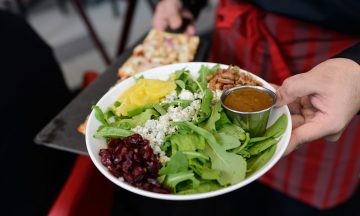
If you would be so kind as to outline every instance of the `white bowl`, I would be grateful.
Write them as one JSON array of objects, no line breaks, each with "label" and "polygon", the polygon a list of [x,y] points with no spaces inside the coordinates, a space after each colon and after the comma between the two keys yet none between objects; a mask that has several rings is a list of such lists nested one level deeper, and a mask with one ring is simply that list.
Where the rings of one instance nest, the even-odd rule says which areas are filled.
[{"label": "white bowl", "polygon": [[[227,193],[245,186],[259,178],[275,165],[282,156],[289,142],[291,133],[291,119],[289,110],[287,106],[273,109],[270,115],[268,125],[273,124],[284,112],[288,120],[286,131],[278,142],[275,153],[269,161],[261,168],[248,177],[236,184],[210,192],[183,195],[173,194],[162,194],[143,190],[135,187],[113,176],[108,170],[100,161],[99,150],[107,147],[104,139],[94,138],[93,136],[100,125],[100,123],[95,117],[94,111],[92,111],[87,122],[86,133],[86,143],[87,149],[92,161],[102,174],[115,184],[127,190],[143,196],[167,200],[192,200],[212,197]],[[163,66],[151,69],[136,75],[137,78],[142,75],[146,78],[151,78],[156,79],[167,80],[171,74],[180,69],[187,68],[193,76],[197,77],[201,65],[206,65],[210,67],[214,66],[214,63],[201,62],[194,62],[190,63],[182,63]],[[97,104],[102,110],[106,110],[110,106],[116,101],[121,93],[135,83],[134,78],[128,78],[113,87],[101,98]],[[268,83],[262,79],[250,73],[254,78],[262,83],[265,87],[275,91],[275,89]],[[229,65],[219,65],[223,68],[227,68]]]}]

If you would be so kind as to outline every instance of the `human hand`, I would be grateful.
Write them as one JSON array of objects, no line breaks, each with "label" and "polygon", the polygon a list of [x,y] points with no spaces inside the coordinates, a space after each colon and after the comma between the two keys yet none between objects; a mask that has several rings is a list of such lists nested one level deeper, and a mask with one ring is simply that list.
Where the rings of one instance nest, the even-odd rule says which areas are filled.
[{"label": "human hand", "polygon": [[[178,30],[184,27],[184,32],[189,35],[194,35],[196,31],[194,23],[194,17],[189,10],[183,8],[182,2],[179,0],[163,0],[158,3],[155,12],[153,19],[153,28],[164,31],[168,28],[174,30]],[[189,21],[189,23],[184,23],[185,19]],[[186,25],[188,26],[183,26]]]},{"label": "human hand", "polygon": [[292,115],[293,129],[289,145],[285,154],[288,154],[298,147],[303,144],[320,138],[324,138],[329,141],[335,141],[339,139],[342,133],[351,120],[360,109],[360,66],[353,61],[343,58],[334,58],[326,61],[318,65],[306,73],[299,74],[288,78],[277,91],[278,100],[277,101],[277,106],[288,104]]}]

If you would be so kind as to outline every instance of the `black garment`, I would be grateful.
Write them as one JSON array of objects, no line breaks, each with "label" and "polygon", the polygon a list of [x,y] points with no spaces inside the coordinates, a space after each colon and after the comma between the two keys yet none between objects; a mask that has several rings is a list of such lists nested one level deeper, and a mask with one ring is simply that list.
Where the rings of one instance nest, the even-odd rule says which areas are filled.
[{"label": "black garment", "polygon": [[[357,43],[357,44],[343,51],[335,56],[333,57],[338,57],[347,58],[352,60],[360,64],[360,43]],[[360,41],[360,38],[359,39]]]},{"label": "black garment", "polygon": [[360,34],[360,1],[358,0],[285,0],[247,0],[250,2],[268,11],[269,11],[316,24],[322,27],[326,27],[339,32],[349,34]]},{"label": "black garment", "polygon": [[[360,40],[360,0],[246,0],[265,10],[293,18],[316,24],[320,27],[328,28],[346,34],[359,34],[359,42]],[[350,59],[360,64],[360,43],[359,43],[349,49],[345,50],[334,57],[341,57]],[[182,0],[185,7],[191,11],[197,16],[202,8],[206,5],[207,0],[202,0],[198,1],[194,0]]]},{"label": "black garment", "polygon": [[198,216],[202,215],[211,216],[243,215],[248,216],[338,216],[359,216],[360,212],[358,206],[358,200],[360,200],[360,187],[356,194],[346,203],[325,211],[321,211],[287,196],[260,183],[255,182],[245,187],[229,193],[216,197],[201,200],[183,201],[169,201],[153,199],[134,194],[125,190],[117,188],[114,195],[113,215],[129,215],[134,216],[149,215],[153,214],[157,216]]},{"label": "black garment", "polygon": [[191,11],[195,18],[197,18],[202,8],[206,6],[207,2],[207,0],[183,0],[183,7],[186,8]]},{"label": "black garment", "polygon": [[45,215],[56,197],[67,177],[72,166],[75,155],[37,145],[33,141],[36,134],[70,101],[71,95],[66,86],[60,69],[53,56],[52,51],[24,20],[7,12],[0,11],[0,59],[1,81],[0,85],[1,93],[1,112],[2,128],[0,148],[0,159],[1,169],[0,186],[1,202],[0,207],[2,215]]},{"label": "black garment", "polygon": [[[297,19],[313,23],[323,27],[329,28],[336,31],[347,34],[360,34],[360,0],[233,0],[234,2],[239,1],[246,1],[252,3],[265,10]],[[184,6],[190,10],[196,15],[198,14],[202,7],[206,6],[207,0],[182,0]]]}]

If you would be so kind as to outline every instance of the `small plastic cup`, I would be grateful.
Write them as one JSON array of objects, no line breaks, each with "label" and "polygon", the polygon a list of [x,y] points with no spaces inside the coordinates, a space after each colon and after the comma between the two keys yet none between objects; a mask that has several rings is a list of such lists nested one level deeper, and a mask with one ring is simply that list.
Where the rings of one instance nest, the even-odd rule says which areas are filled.
[{"label": "small plastic cup", "polygon": [[[276,100],[276,94],[271,90],[261,86],[237,86],[227,90],[222,93],[220,100],[223,107],[226,113],[233,123],[241,127],[247,132],[249,132],[251,137],[261,137],[265,133],[270,113],[275,104]],[[272,105],[264,109],[258,111],[250,112],[243,112],[232,109],[226,106],[224,103],[225,98],[232,92],[241,88],[251,88],[263,91],[267,93],[272,99]]]}]

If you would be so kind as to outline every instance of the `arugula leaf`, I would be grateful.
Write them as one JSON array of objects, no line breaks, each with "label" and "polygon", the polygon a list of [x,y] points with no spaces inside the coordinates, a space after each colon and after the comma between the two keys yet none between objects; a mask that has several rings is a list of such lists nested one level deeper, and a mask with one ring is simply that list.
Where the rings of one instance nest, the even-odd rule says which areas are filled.
[{"label": "arugula leaf", "polygon": [[231,136],[235,137],[240,140],[244,141],[246,137],[245,135],[245,131],[240,127],[236,125],[231,123],[232,124],[226,124],[221,127],[218,131],[220,133],[224,133]]},{"label": "arugula leaf", "polygon": [[203,128],[209,131],[215,131],[216,129],[215,125],[218,120],[220,119],[220,115],[219,113],[221,109],[221,105],[220,102],[218,102],[213,106],[211,114],[207,121],[202,125]]},{"label": "arugula leaf", "polygon": [[205,147],[205,139],[202,137],[198,135],[193,133],[184,132],[182,133],[178,133],[174,134],[169,138],[170,142],[177,145],[179,151],[195,151],[198,149],[199,149],[203,150]]},{"label": "arugula leaf", "polygon": [[211,102],[213,97],[213,93],[208,89],[206,89],[204,93],[204,97],[203,97],[201,105],[199,110],[198,111],[198,118],[197,123],[199,123],[205,121],[210,116],[212,111],[211,106]]},{"label": "arugula leaf", "polygon": [[102,137],[109,138],[122,138],[127,137],[133,134],[135,134],[131,131],[119,128],[114,127],[110,127],[106,126],[101,128],[94,134],[95,139],[96,138]]},{"label": "arugula leaf", "polygon": [[191,194],[207,192],[217,190],[221,188],[221,186],[217,183],[213,181],[202,181],[198,187],[191,189],[183,190],[178,192],[178,194]]},{"label": "arugula leaf", "polygon": [[91,107],[93,108],[92,109],[95,111],[95,115],[96,119],[104,125],[108,125],[108,123],[105,118],[104,115],[104,114],[100,108],[101,107],[99,107],[95,105]]},{"label": "arugula leaf", "polygon": [[144,79],[144,76],[142,75],[137,77],[135,76],[133,77],[136,82],[137,82],[142,79]]},{"label": "arugula leaf", "polygon": [[178,86],[182,89],[185,89],[186,87],[185,83],[183,82],[185,81],[180,80],[176,80],[175,82],[177,85]]},{"label": "arugula leaf", "polygon": [[104,114],[105,121],[109,124],[112,120],[113,119],[117,118],[116,117],[116,116],[112,110],[110,109],[108,109]]},{"label": "arugula leaf", "polygon": [[161,114],[159,115],[165,115],[167,113],[165,109],[160,105],[158,104],[154,104],[153,106],[155,110],[159,113]]},{"label": "arugula leaf", "polygon": [[262,137],[257,137],[251,138],[249,142],[251,143],[255,143],[258,142],[263,141],[270,138],[271,137],[265,136],[267,137],[264,136]]},{"label": "arugula leaf", "polygon": [[187,188],[196,188],[199,186],[200,182],[200,181],[196,179],[194,173],[191,171],[187,171],[185,172],[180,172],[172,174],[167,175],[164,181],[164,184],[170,188],[176,193],[177,191],[177,186],[181,183],[182,183],[186,184]]},{"label": "arugula leaf", "polygon": [[[197,91],[204,92],[204,90],[198,81],[191,75],[189,71],[184,68],[175,72],[175,82],[180,88],[185,89],[183,88],[184,86],[186,90],[187,89],[193,92],[199,92]],[[180,80],[184,83],[182,83],[177,80]]]},{"label": "arugula leaf", "polygon": [[202,65],[199,71],[199,76],[198,81],[203,89],[209,88],[208,87],[208,81],[207,79],[208,75],[212,74],[221,67],[218,64],[210,68],[204,65]]},{"label": "arugula leaf", "polygon": [[201,171],[206,165],[203,163],[199,161],[201,160],[193,159],[189,159],[188,164],[189,162],[189,168],[195,172],[198,176],[201,176]]},{"label": "arugula leaf", "polygon": [[256,155],[270,147],[278,142],[276,139],[272,138],[265,140],[257,143],[248,149],[248,152],[252,155]]},{"label": "arugula leaf", "polygon": [[153,108],[153,104],[147,104],[145,105],[144,105],[140,107],[135,108],[128,110],[128,117],[132,117],[141,113],[148,109]]},{"label": "arugula leaf", "polygon": [[210,156],[211,160],[211,168],[222,172],[217,180],[221,185],[227,185],[237,183],[245,178],[246,166],[246,162],[243,157],[230,152],[226,152],[217,142],[214,136],[208,131],[189,122],[177,122],[176,124],[183,127],[187,127],[191,129],[195,132],[204,137],[209,145],[206,145],[205,152]]},{"label": "arugula leaf", "polygon": [[185,152],[181,152],[186,155],[188,159],[192,159],[196,158],[204,160],[209,160],[210,158],[206,155],[202,153],[193,151],[191,152],[183,151]]},{"label": "arugula leaf", "polygon": [[157,113],[155,110],[151,109],[148,109],[143,112],[131,118],[127,119],[121,119],[111,124],[111,126],[126,129],[130,129],[135,127],[139,125],[142,126],[146,123],[146,121],[151,119],[152,117],[157,115]]},{"label": "arugula leaf", "polygon": [[173,155],[167,163],[166,166],[162,167],[159,172],[159,175],[165,175],[174,174],[176,173],[188,171],[188,162],[186,157],[185,154],[181,153],[182,152],[177,152],[177,153]]},{"label": "arugula leaf", "polygon": [[218,143],[226,150],[228,150],[236,148],[240,146],[241,144],[241,142],[236,137],[223,133],[215,133],[214,135]]},{"label": "arugula leaf", "polygon": [[275,152],[276,148],[276,145],[272,145],[271,147],[266,150],[261,154],[258,155],[258,156],[250,158],[251,159],[247,160],[248,165],[247,170],[247,176],[249,176],[262,167],[269,161]]},{"label": "arugula leaf", "polygon": [[119,101],[115,101],[113,105],[115,107],[119,107],[121,104],[121,102]]},{"label": "arugula leaf", "polygon": [[243,152],[241,151],[248,148],[248,146],[250,139],[250,134],[246,132],[245,135],[245,140],[243,144],[232,151],[233,152],[237,154],[240,154],[240,152]]},{"label": "arugula leaf", "polygon": [[251,154],[247,151],[248,150],[242,149],[239,151],[235,153],[238,154],[245,158],[250,158],[251,156]]},{"label": "arugula leaf", "polygon": [[282,114],[276,121],[275,123],[268,128],[263,136],[266,137],[272,137],[276,138],[281,136],[285,131],[287,126],[287,116],[284,114]]},{"label": "arugula leaf", "polygon": [[171,102],[166,103],[162,103],[161,106],[164,107],[162,108],[166,110],[171,106],[182,106],[180,107],[184,108],[190,105],[192,101],[191,100],[187,100],[179,99],[177,100],[175,100]]},{"label": "arugula leaf", "polygon": [[216,123],[215,125],[217,130],[223,127],[228,124],[232,124],[232,123],[229,119],[226,114],[222,109],[220,112],[220,118]]},{"label": "arugula leaf", "polygon": [[211,169],[206,167],[204,167],[201,171],[201,178],[207,180],[215,180],[219,179],[219,178],[221,174],[222,173],[218,170]]}]

